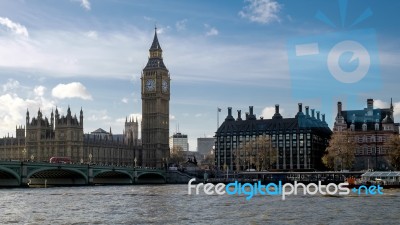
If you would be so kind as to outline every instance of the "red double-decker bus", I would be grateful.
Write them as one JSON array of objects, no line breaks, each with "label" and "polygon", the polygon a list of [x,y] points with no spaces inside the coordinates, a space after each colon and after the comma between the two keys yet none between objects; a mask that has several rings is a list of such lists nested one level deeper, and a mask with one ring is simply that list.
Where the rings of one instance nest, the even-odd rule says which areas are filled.
[{"label": "red double-decker bus", "polygon": [[71,158],[69,157],[51,157],[49,161],[51,163],[55,163],[70,164],[71,162]]}]

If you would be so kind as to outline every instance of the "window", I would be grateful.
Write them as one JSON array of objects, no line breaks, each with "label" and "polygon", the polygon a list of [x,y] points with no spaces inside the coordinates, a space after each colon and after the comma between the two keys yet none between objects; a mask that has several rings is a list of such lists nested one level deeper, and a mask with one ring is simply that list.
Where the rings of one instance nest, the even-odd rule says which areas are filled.
[{"label": "window", "polygon": [[364,153],[363,148],[361,147],[357,149],[357,154],[359,155],[363,155]]},{"label": "window", "polygon": [[362,130],[365,131],[367,131],[367,124],[364,123],[362,126]]},{"label": "window", "polygon": [[364,147],[364,151],[368,152],[367,153],[367,155],[371,155],[372,153],[371,148],[368,147]]}]

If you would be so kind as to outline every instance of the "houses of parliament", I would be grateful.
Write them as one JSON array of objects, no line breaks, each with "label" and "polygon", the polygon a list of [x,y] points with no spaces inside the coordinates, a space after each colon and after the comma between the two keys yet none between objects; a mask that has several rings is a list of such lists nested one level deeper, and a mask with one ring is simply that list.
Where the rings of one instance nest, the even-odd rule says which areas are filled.
[{"label": "houses of parliament", "polygon": [[169,121],[170,77],[169,72],[163,62],[161,47],[155,30],[154,38],[150,48],[148,62],[142,72],[141,83],[142,105],[142,140],[138,139],[138,120],[134,118],[126,118],[123,134],[113,134],[111,128],[109,132],[100,128],[90,133],[84,133],[84,114],[82,108],[79,113],[79,117],[72,114],[69,106],[66,115],[60,115],[57,108],[50,113],[50,118],[44,116],[43,112],[39,109],[36,116],[31,117],[28,109],[26,113],[26,126],[16,126],[16,136],[7,136],[0,139],[0,160],[13,160],[43,162],[48,162],[51,157],[69,157],[72,163],[90,163],[104,165],[162,167],[169,156]]}]

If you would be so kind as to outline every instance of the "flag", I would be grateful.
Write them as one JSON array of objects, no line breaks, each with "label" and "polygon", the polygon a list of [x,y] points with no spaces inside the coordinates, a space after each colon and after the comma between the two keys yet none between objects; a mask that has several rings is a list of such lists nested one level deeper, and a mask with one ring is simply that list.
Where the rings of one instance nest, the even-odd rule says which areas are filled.
[{"label": "flag", "polygon": [[218,112],[221,112],[221,108],[218,107],[217,110],[218,108]]}]

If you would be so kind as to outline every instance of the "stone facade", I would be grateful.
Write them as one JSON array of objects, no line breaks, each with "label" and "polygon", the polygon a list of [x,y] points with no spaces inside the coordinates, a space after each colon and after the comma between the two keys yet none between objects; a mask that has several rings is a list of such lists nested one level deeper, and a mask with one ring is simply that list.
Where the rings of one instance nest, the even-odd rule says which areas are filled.
[{"label": "stone facade", "polygon": [[81,108],[79,119],[76,116],[72,116],[70,108],[68,108],[66,116],[60,115],[57,108],[54,115],[52,111],[50,118],[44,117],[40,109],[36,117],[31,118],[28,110],[26,114],[26,127],[20,126],[16,128],[16,137],[5,137],[0,139],[0,160],[14,160],[44,162],[49,162],[50,157],[69,157],[73,163],[92,163],[106,165],[133,165],[135,157],[141,158],[141,150],[140,141],[137,137],[137,122],[126,121],[124,134],[120,135],[113,135],[110,127],[110,133],[99,132],[100,129],[90,134],[83,134],[83,112]]},{"label": "stone facade", "polygon": [[162,50],[158,41],[156,30],[155,32],[153,42],[149,51],[150,55],[147,64],[143,70],[141,78],[142,86],[141,94],[142,98],[142,140],[143,152],[141,165],[147,167],[163,167],[169,155],[169,112],[170,90],[170,76],[168,70],[164,64],[162,56]]},{"label": "stone facade", "polygon": [[389,108],[380,109],[378,108],[374,108],[373,99],[368,99],[366,108],[359,110],[343,110],[341,101],[337,103],[337,114],[334,125],[334,132],[350,131],[350,135],[352,135],[357,143],[355,162],[353,168],[355,170],[365,170],[369,169],[382,170],[392,169],[386,158],[388,151],[388,149],[385,143],[392,134],[399,135],[399,124],[394,122],[393,114],[394,112],[392,101]]},{"label": "stone facade", "polygon": [[[254,161],[265,160],[268,159],[261,159],[261,154],[260,150],[255,143],[259,137],[268,139],[268,145],[276,159],[269,170],[305,170],[324,169],[321,158],[325,150],[328,145],[328,141],[332,132],[325,121],[325,114],[320,119],[320,114],[318,111],[316,117],[313,109],[310,116],[308,105],[306,108],[306,114],[303,113],[302,105],[300,102],[298,112],[294,118],[283,118],[279,112],[279,105],[275,105],[275,114],[271,119],[257,118],[253,111],[253,107],[250,106],[249,111],[246,115],[245,119],[241,119],[241,111],[238,109],[238,115],[236,119],[232,116],[232,109],[228,107],[228,115],[223,123],[218,129],[215,136],[215,164],[217,168],[222,169],[226,166],[231,170],[247,170],[258,169]],[[251,153],[243,153],[242,149],[247,145],[251,145]]]}]

